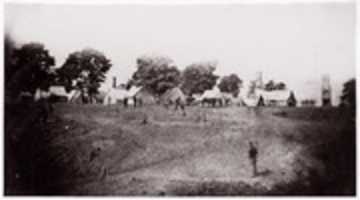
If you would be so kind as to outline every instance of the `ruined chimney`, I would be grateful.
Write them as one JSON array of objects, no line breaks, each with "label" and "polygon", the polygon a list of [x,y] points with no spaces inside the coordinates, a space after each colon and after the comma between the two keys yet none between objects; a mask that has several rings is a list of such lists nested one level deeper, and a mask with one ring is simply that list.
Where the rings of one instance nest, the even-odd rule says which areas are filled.
[{"label": "ruined chimney", "polygon": [[116,88],[117,85],[116,80],[117,82],[115,75],[113,78],[113,82],[112,87],[115,88]]},{"label": "ruined chimney", "polygon": [[331,98],[331,91],[330,76],[327,74],[322,76],[322,106],[330,106],[332,105]]},{"label": "ruined chimney", "polygon": [[262,89],[264,88],[263,79],[263,75],[261,71],[260,71],[256,73],[256,87]]}]

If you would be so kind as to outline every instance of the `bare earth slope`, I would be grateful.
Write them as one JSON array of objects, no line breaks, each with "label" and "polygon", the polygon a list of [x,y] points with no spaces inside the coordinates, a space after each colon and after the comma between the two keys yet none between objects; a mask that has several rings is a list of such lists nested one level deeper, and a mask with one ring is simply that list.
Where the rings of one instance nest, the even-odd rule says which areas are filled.
[{"label": "bare earth slope", "polygon": [[[330,120],[311,120],[298,117],[287,117],[287,113],[296,113],[300,110],[289,109],[285,112],[277,109],[264,109],[257,111],[251,109],[235,107],[215,108],[189,107],[185,117],[179,113],[157,106],[138,108],[130,108],[94,106],[64,105],[58,104],[48,123],[49,138],[48,143],[49,160],[46,165],[61,166],[65,170],[57,180],[47,182],[44,191],[60,191],[59,194],[85,195],[217,195],[302,194],[314,194],[313,178],[327,179],[327,164],[313,153],[313,149],[317,148],[328,141],[334,140],[343,130],[339,122],[337,124]],[[250,140],[259,142],[259,176],[253,177],[248,155],[248,144]],[[146,117],[147,123],[142,123]]]}]

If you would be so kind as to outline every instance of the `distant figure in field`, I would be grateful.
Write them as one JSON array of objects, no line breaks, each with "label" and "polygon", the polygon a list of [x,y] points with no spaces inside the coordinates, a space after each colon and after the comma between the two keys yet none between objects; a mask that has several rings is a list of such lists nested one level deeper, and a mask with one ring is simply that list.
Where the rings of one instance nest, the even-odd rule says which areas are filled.
[{"label": "distant figure in field", "polygon": [[96,149],[91,152],[89,158],[89,162],[91,162],[97,157],[98,157],[101,151],[101,148],[97,147]]},{"label": "distant figure in field", "polygon": [[139,107],[143,105],[142,99],[140,98],[138,98],[134,96],[133,99],[135,109],[137,107]]},{"label": "distant figure in field", "polygon": [[[99,167],[99,179],[103,180],[107,178],[108,172],[107,167],[103,164]],[[102,149],[99,147],[97,147],[97,148],[93,150],[90,154],[89,158],[89,162],[91,162],[95,160],[100,154]]]},{"label": "distant figure in field", "polygon": [[124,107],[128,107],[128,98],[126,98],[124,100],[123,99]]},{"label": "distant figure in field", "polygon": [[137,100],[136,102],[136,97],[134,97],[136,96],[132,97],[133,103],[133,107],[136,108]]},{"label": "distant figure in field", "polygon": [[40,113],[40,119],[42,123],[46,123],[48,120],[50,113],[54,112],[53,111],[53,106],[50,100],[49,102],[49,99],[41,99],[39,102],[41,112]]},{"label": "distant figure in field", "polygon": [[142,124],[144,125],[148,124],[148,117],[145,113],[143,117]]},{"label": "distant figure in field", "polygon": [[34,101],[38,103],[40,111],[40,120],[42,123],[46,123],[48,119],[49,115],[49,114],[53,112],[53,107],[51,99],[50,100],[51,96],[50,93],[44,89],[42,89],[38,88],[35,93],[34,97]]},{"label": "distant figure in field", "polygon": [[258,174],[257,167],[257,163],[258,149],[258,145],[253,143],[253,142],[250,141],[249,144],[249,157],[251,164],[253,168],[253,176],[256,176]]}]

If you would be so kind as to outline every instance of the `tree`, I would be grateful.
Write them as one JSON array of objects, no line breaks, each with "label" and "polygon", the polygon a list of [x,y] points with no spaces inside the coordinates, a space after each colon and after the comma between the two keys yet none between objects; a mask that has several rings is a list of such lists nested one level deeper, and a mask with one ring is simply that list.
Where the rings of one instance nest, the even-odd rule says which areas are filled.
[{"label": "tree", "polygon": [[237,96],[239,92],[242,82],[242,80],[235,74],[229,74],[231,75],[222,77],[218,86],[221,92],[224,92],[231,93],[235,96]]},{"label": "tree", "polygon": [[5,86],[6,92],[5,90],[5,95],[7,95],[9,94],[9,90],[8,89],[10,84],[11,76],[13,75],[15,68],[13,65],[13,53],[15,49],[15,43],[10,36],[11,35],[6,34],[4,38],[4,74]]},{"label": "tree", "polygon": [[101,52],[94,49],[83,49],[85,50],[75,52],[70,54],[63,65],[57,71],[58,78],[57,83],[64,85],[67,91],[75,89],[81,91],[81,95],[84,103],[88,102],[92,103],[97,93],[101,83],[105,81],[106,77],[106,73],[110,69],[112,65],[110,60]]},{"label": "tree", "polygon": [[356,107],[356,79],[350,79],[350,80],[344,83],[342,93],[341,100],[341,104],[345,106],[348,106],[355,109]]},{"label": "tree", "polygon": [[265,89],[266,91],[281,90],[285,90],[286,88],[286,84],[284,82],[280,82],[276,83],[275,81],[271,80],[269,82],[265,84]]},{"label": "tree", "polygon": [[280,82],[276,84],[276,89],[279,90],[285,90],[286,88],[286,84],[284,82]]},{"label": "tree", "polygon": [[269,81],[269,82],[265,84],[265,90],[268,91],[273,91],[275,88],[275,82],[272,80]]},{"label": "tree", "polygon": [[202,93],[206,90],[212,89],[214,87],[219,76],[215,75],[214,72],[216,69],[216,63],[206,62],[208,63],[194,63],[190,65],[185,68],[182,75],[183,79],[183,81],[182,88],[185,94],[191,95],[195,93]]},{"label": "tree", "polygon": [[137,59],[137,69],[132,76],[132,79],[128,82],[133,85],[143,87],[147,89],[153,93],[157,95],[163,94],[166,90],[170,89],[179,85],[181,81],[181,74],[170,58],[161,56],[153,57],[146,56],[142,56]]},{"label": "tree", "polygon": [[12,38],[8,35],[6,34],[4,38],[4,56],[5,74],[5,83],[8,83],[9,80],[10,79],[14,69],[13,65],[13,53],[15,49],[15,43]]},{"label": "tree", "polygon": [[5,70],[6,90],[9,96],[14,97],[18,96],[22,92],[28,92],[34,94],[37,88],[48,89],[54,77],[51,71],[51,66],[55,66],[55,61],[54,57],[50,55],[48,50],[40,43],[29,43],[24,45],[17,49],[12,46],[14,43],[9,38],[5,43]]}]

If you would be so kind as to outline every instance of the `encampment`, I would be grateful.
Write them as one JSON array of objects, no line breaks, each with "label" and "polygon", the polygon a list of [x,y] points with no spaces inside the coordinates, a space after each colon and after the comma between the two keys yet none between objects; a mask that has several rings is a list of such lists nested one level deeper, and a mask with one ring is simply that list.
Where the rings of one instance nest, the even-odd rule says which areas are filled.
[{"label": "encampment", "polygon": [[248,94],[242,93],[241,97],[246,105],[251,107],[254,106],[264,105],[265,106],[289,106],[289,98],[291,95],[291,91],[289,90],[281,90],[267,91],[260,89],[256,89],[252,94]]},{"label": "encampment", "polygon": [[120,103],[124,101],[124,99],[129,97],[128,91],[124,88],[120,87],[117,87],[109,89],[104,99],[103,103],[104,105],[115,104]]},{"label": "encampment", "polygon": [[34,96],[34,100],[37,101],[40,99],[45,98],[47,99],[48,97],[51,101],[60,102],[67,102],[71,100],[76,93],[76,90],[73,90],[69,92],[67,92],[64,86],[59,86],[55,85],[57,86],[50,86],[48,90],[43,90],[39,88],[36,91]]},{"label": "encampment", "polygon": [[264,104],[267,106],[288,106],[288,100],[291,94],[291,91],[287,90],[278,90],[270,91],[260,90],[256,90],[257,96],[262,96],[264,100]]},{"label": "encampment", "polygon": [[156,99],[154,95],[155,94],[152,94],[149,90],[144,87],[141,88],[136,92],[134,96],[140,104],[145,105],[149,105],[154,104],[156,103]]},{"label": "encampment", "polygon": [[179,87],[175,87],[175,88],[170,89],[165,92],[161,97],[161,101],[165,103],[170,103],[170,104],[175,102],[175,101],[179,99],[180,101],[185,102],[186,102],[186,97],[182,91]]},{"label": "encampment", "polygon": [[202,95],[200,98],[202,100],[206,98],[210,98],[208,99],[213,98],[222,99],[223,97],[223,96],[219,89],[217,89],[219,88],[215,86],[214,88],[210,90],[206,90]]},{"label": "encampment", "polygon": [[203,106],[207,104],[214,106],[212,107],[216,106],[217,102],[220,106],[224,105],[225,101],[224,100],[224,96],[220,91],[218,87],[214,87],[212,90],[208,90],[204,92],[202,96],[200,98],[201,102]]}]

